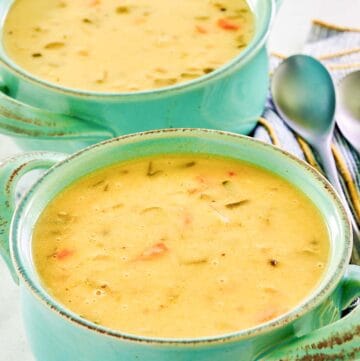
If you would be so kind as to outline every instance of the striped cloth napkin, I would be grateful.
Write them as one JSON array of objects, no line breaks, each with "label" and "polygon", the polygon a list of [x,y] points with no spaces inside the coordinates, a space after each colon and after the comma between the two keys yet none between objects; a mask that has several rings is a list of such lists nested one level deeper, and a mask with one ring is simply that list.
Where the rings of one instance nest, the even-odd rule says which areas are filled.
[{"label": "striped cloth napkin", "polygon": [[[324,65],[328,68],[336,85],[346,75],[351,72],[356,70],[360,70],[360,29],[354,29],[338,27],[318,20],[314,20],[313,25],[303,52],[304,54],[311,55],[322,61]],[[253,136],[266,142],[272,143],[279,146],[292,153],[300,158],[305,160],[315,167],[321,170],[314,154],[308,144],[290,130],[285,124],[277,112],[269,96],[264,114],[254,132]],[[333,152],[336,162],[342,185],[352,211],[359,225],[360,223],[360,156],[336,128],[333,140]],[[272,54],[271,61],[271,70],[273,71],[281,62],[287,56],[280,54]]]}]

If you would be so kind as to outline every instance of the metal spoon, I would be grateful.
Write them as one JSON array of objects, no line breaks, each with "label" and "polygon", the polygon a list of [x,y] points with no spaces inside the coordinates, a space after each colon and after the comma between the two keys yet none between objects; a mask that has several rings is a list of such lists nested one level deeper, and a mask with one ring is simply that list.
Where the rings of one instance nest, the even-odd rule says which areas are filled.
[{"label": "metal spoon", "polygon": [[337,100],[336,121],[339,128],[344,136],[359,153],[360,151],[360,70],[349,74],[341,81],[337,89]]},{"label": "metal spoon", "polygon": [[353,262],[360,265],[360,234],[355,220],[351,212],[340,183],[334,159],[331,150],[331,141],[335,122],[334,117],[336,100],[334,84],[330,75],[325,67],[318,61],[312,57],[304,55],[296,55],[288,58],[277,68],[273,76],[272,83],[272,93],[275,106],[279,113],[290,127],[309,143],[318,154],[327,177],[337,191],[343,202],[353,226],[354,241],[353,256]]}]

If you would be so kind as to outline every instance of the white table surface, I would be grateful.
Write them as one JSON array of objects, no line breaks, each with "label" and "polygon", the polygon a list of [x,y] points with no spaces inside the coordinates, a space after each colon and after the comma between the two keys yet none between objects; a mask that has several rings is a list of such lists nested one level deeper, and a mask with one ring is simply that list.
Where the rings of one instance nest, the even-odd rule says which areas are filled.
[{"label": "white table surface", "polygon": [[[269,44],[270,50],[286,54],[292,54],[300,51],[310,28],[312,19],[316,18],[341,25],[347,26],[360,27],[360,0],[284,0],[283,4],[278,15],[270,37]],[[21,318],[18,289],[12,281],[10,275],[5,266],[4,262],[0,258],[0,361],[34,361],[29,349],[25,336]],[[19,152],[19,151],[10,139],[0,135],[0,159]]]}]

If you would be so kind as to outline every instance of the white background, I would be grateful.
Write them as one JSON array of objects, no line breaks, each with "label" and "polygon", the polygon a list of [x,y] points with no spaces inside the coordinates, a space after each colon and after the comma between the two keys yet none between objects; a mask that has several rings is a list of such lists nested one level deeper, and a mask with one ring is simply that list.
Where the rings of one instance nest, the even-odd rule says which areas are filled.
[{"label": "white background", "polygon": [[[311,24],[311,20],[315,18],[345,26],[360,27],[360,0],[284,0],[283,4],[279,12],[269,40],[269,45],[270,51],[274,51],[286,54],[292,54],[300,51],[308,33]],[[35,361],[30,353],[25,337],[21,318],[18,289],[12,281],[10,275],[1,259],[0,260],[0,361]],[[0,135],[0,159],[13,154],[19,151],[9,138],[4,137]]]}]

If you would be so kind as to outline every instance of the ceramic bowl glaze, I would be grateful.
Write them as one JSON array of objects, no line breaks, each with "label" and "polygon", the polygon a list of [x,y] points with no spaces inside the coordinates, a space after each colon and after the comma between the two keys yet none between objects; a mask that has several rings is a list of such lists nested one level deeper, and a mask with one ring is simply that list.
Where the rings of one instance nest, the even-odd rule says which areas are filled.
[{"label": "ceramic bowl glaze", "polygon": [[[360,267],[348,266],[351,250],[351,228],[345,212],[338,197],[329,183],[311,167],[282,150],[247,137],[218,131],[195,129],[168,129],[125,136],[94,145],[68,158],[64,154],[43,152],[22,154],[0,163],[0,251],[15,279],[19,283],[25,327],[32,350],[37,361],[116,361],[120,360],[135,361],[196,361],[311,360],[354,360],[360,358],[358,339],[360,328],[360,308],[355,309],[348,317],[340,319],[341,312],[360,292]],[[264,168],[282,177],[303,191],[315,204],[323,216],[328,228],[331,240],[330,257],[323,279],[315,290],[299,305],[286,314],[253,328],[219,336],[185,339],[148,338],[112,330],[95,324],[82,318],[65,308],[49,295],[42,285],[34,267],[31,245],[31,237],[35,222],[45,207],[60,191],[80,177],[116,162],[157,154],[182,152],[220,155],[246,161]],[[14,203],[14,191],[17,183],[24,174],[36,168],[48,168],[46,172],[15,208]],[[350,358],[336,358],[342,355]]]},{"label": "ceramic bowl glaze", "polygon": [[[0,41],[0,132],[16,137],[15,141],[25,150],[51,150],[71,152],[104,139],[135,132],[162,128],[183,127],[197,127],[224,130],[247,134],[255,127],[258,118],[263,110],[268,89],[268,56],[264,46],[275,11],[275,0],[249,0],[256,18],[256,33],[250,44],[243,52],[220,68],[213,72],[188,82],[155,90],[127,93],[101,93],[71,89],[53,84],[35,77],[18,66],[8,57]],[[7,13],[15,0],[2,0],[0,4],[0,26],[2,29]]]}]

